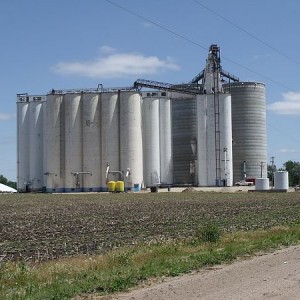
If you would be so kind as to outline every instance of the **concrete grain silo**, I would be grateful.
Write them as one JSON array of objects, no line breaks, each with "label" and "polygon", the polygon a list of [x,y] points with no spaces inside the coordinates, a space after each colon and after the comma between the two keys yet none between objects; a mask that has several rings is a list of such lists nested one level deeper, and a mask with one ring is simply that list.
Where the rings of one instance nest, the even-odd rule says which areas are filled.
[{"label": "concrete grain silo", "polygon": [[171,101],[165,92],[148,92],[143,98],[143,108],[142,112],[143,124],[143,133],[144,177],[144,186],[151,187],[158,185],[169,185],[173,183],[173,172],[172,149],[171,113]]},{"label": "concrete grain silo", "polygon": [[203,94],[197,96],[197,109],[198,131],[197,147],[198,169],[198,186],[232,186],[232,139],[231,116],[231,96],[223,91],[221,83],[221,77],[220,54],[219,47],[212,45],[210,49],[203,74],[203,86],[204,90]]},{"label": "concrete grain silo", "polygon": [[99,93],[87,93],[82,94],[82,164],[82,172],[77,175],[82,177],[82,186],[84,192],[98,192],[101,190],[100,186],[101,182],[101,178],[105,173],[101,174],[101,111],[101,97]]},{"label": "concrete grain silo", "polygon": [[[121,174],[118,172],[121,170],[120,161],[120,107],[119,94],[121,93],[115,92],[110,92],[106,93],[101,93],[101,105],[102,109],[101,114],[101,172],[101,191],[107,191],[107,181],[111,180],[115,181],[123,179]],[[107,174],[108,166],[110,171],[116,171],[116,173],[111,173]]]},{"label": "concrete grain silo", "polygon": [[37,97],[32,97],[32,101],[29,102],[29,156],[29,171],[30,191],[40,191],[43,186],[43,109],[45,101],[41,97],[35,96]]},{"label": "concrete grain silo", "polygon": [[238,82],[234,83],[223,85],[224,90],[232,95],[232,127],[233,149],[233,166],[234,182],[240,181],[240,180],[245,178],[249,179],[256,178],[267,177],[267,145],[266,122],[266,110],[265,87],[264,83],[250,82]]},{"label": "concrete grain silo", "polygon": [[64,192],[64,136],[61,132],[64,128],[63,123],[64,125],[63,95],[59,94],[48,94],[44,109],[43,127],[44,135],[44,143],[43,152],[44,156],[43,161],[44,162],[43,169],[44,181],[44,185],[46,192]]},{"label": "concrete grain silo", "polygon": [[216,98],[215,94],[207,95],[198,95],[197,100],[198,137],[198,169],[198,186],[231,186],[233,181],[232,170],[232,151],[231,118],[231,98],[229,94],[219,93]]},{"label": "concrete grain silo", "polygon": [[30,180],[29,170],[29,151],[30,153],[29,144],[30,139],[29,136],[30,132],[29,127],[29,97],[26,95],[18,95],[17,102],[17,118],[18,122],[17,127],[17,137],[18,141],[17,154],[17,187],[18,191],[25,191],[29,188],[28,184]]},{"label": "concrete grain silo", "polygon": [[78,176],[77,173],[82,171],[82,118],[81,101],[82,95],[79,93],[68,93],[64,95],[64,128],[65,156],[64,161],[65,185],[64,183],[65,192],[82,191],[82,176]]},{"label": "concrete grain silo", "polygon": [[144,160],[144,182],[145,186],[150,187],[155,186],[160,183],[161,179],[161,172],[160,149],[160,100],[157,93],[153,93],[153,97],[149,92],[150,95],[143,98],[143,138]]},{"label": "concrete grain silo", "polygon": [[[125,188],[129,189],[133,189],[136,191],[140,190],[143,184],[143,152],[142,123],[141,114],[142,98],[140,93],[127,91],[129,92],[121,92],[120,99],[120,162],[121,162],[120,166],[125,175]],[[129,176],[126,177],[127,171]]]},{"label": "concrete grain silo", "polygon": [[159,106],[159,112],[160,148],[160,178],[161,184],[168,185],[173,184],[173,163],[172,130],[171,105],[171,101],[169,97],[163,97],[161,92],[161,96]]},{"label": "concrete grain silo", "polygon": [[18,122],[17,131],[18,144],[17,151],[17,170],[18,174],[17,181],[17,188],[19,192],[34,191],[38,191],[42,190],[43,184],[43,110],[45,103],[45,96],[29,96],[25,94],[23,95],[18,95],[17,102],[17,118]]}]

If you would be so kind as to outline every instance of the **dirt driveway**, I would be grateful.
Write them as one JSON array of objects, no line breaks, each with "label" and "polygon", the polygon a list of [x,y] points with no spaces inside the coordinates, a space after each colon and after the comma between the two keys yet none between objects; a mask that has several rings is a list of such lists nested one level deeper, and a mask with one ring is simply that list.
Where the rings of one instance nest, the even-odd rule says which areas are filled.
[{"label": "dirt driveway", "polygon": [[101,298],[106,299],[154,300],[175,300],[198,299],[281,299],[300,299],[300,245],[277,251],[274,253],[258,256],[248,260],[242,261],[238,261],[230,265],[223,265],[212,267],[190,275],[185,275],[177,278],[167,279],[163,282],[152,286],[117,295]]}]

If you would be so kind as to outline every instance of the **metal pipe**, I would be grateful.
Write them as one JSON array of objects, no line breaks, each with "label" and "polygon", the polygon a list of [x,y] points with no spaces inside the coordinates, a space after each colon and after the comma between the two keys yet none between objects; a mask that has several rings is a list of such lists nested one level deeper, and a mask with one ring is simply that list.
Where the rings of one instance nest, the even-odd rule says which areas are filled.
[{"label": "metal pipe", "polygon": [[75,182],[76,188],[79,188],[80,186],[79,180],[79,176],[82,175],[88,174],[92,176],[92,173],[87,171],[88,172],[83,172],[79,171],[81,172],[71,172],[71,174],[75,176],[76,180]]}]

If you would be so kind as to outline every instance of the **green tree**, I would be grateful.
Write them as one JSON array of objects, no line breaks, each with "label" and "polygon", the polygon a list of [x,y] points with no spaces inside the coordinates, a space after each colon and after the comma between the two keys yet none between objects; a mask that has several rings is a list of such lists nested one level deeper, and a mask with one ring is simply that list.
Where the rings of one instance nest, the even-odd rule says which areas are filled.
[{"label": "green tree", "polygon": [[1,183],[8,186],[13,188],[16,189],[17,187],[17,183],[12,181],[10,181],[5,177],[2,175],[0,175],[0,183]]},{"label": "green tree", "polygon": [[298,185],[300,182],[300,163],[298,162],[293,161],[289,160],[283,164],[284,168],[289,174],[289,185],[292,186]]}]

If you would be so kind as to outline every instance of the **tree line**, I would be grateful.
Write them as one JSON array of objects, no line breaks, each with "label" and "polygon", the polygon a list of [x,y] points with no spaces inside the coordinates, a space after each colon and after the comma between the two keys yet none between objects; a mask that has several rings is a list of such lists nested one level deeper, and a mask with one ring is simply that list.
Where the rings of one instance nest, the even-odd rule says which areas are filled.
[{"label": "tree line", "polygon": [[0,175],[0,183],[1,183],[8,186],[13,188],[16,189],[17,189],[17,183],[9,180],[4,176],[2,175]]}]

